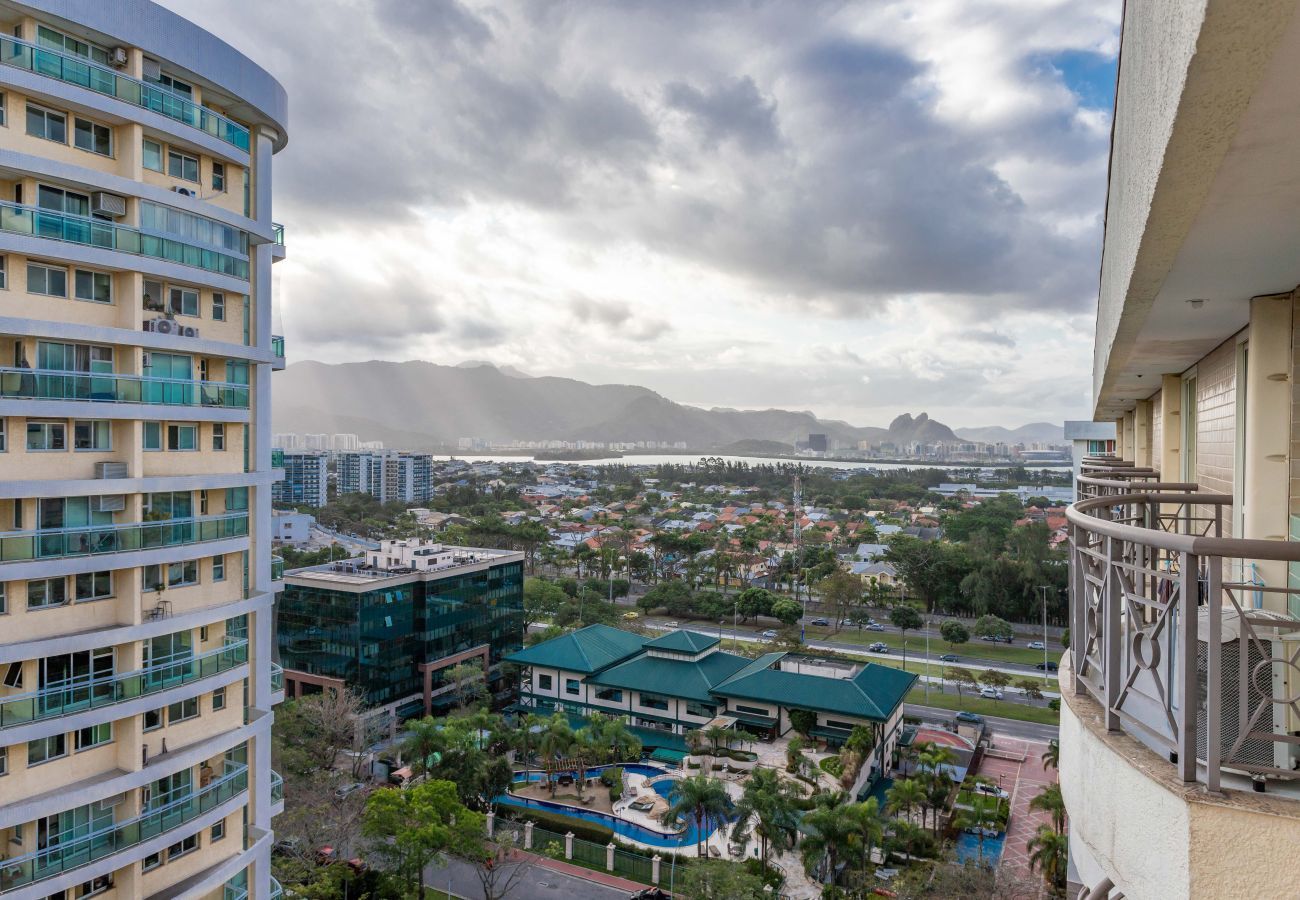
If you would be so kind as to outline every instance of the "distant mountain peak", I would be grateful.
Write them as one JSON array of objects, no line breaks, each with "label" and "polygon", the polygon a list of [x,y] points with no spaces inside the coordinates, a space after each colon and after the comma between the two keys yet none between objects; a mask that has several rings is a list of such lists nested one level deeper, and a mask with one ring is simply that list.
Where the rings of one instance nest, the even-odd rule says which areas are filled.
[{"label": "distant mountain peak", "polygon": [[514,367],[509,365],[501,366],[489,361],[483,360],[465,360],[455,365],[454,368],[463,369],[489,368],[497,371],[504,375],[514,378],[532,378],[533,376]]}]

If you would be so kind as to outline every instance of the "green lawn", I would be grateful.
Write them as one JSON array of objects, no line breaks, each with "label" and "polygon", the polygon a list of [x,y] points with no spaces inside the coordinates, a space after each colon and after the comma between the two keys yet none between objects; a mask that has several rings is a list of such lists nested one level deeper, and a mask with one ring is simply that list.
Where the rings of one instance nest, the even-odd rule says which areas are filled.
[{"label": "green lawn", "polygon": [[1059,725],[1059,713],[1047,707],[1032,706],[1011,701],[1000,701],[968,696],[961,698],[955,695],[943,694],[932,691],[927,702],[923,685],[918,685],[912,689],[906,701],[916,704],[956,711],[963,710],[985,716],[1013,719],[1052,725]]}]

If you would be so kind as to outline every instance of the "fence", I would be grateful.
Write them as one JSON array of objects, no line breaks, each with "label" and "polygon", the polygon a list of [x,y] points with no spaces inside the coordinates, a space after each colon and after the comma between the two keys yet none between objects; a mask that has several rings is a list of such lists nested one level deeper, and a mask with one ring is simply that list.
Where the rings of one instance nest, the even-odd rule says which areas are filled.
[{"label": "fence", "polygon": [[[534,825],[532,829],[531,851],[566,860],[599,871],[611,871],[615,874],[633,881],[649,885],[656,883],[654,876],[655,865],[651,856],[619,848],[614,849],[612,871],[608,865],[608,846],[576,838],[572,838],[572,856],[566,854],[569,839],[567,835]],[[519,848],[525,848],[525,826],[519,822],[508,820],[496,820],[494,827],[494,834],[499,842],[510,843]]]}]

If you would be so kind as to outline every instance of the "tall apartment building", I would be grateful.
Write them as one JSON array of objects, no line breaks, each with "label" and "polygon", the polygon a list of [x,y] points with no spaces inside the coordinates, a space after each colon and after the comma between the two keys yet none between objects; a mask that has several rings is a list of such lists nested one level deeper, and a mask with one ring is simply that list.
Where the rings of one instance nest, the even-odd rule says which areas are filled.
[{"label": "tall apartment building", "polygon": [[283,341],[271,334],[271,263],[284,255],[278,226],[272,223],[272,155],[286,143],[286,95],[275,79],[221,40],[147,0],[0,0],[0,523],[0,835],[0,899],[277,897],[270,869],[272,816],[283,801],[269,761],[272,708],[281,690],[272,660],[272,613],[270,392],[272,370],[282,368]]},{"label": "tall apartment building", "polygon": [[432,457],[427,454],[415,454],[389,450],[340,453],[337,458],[338,493],[367,493],[382,501],[397,501],[406,503],[427,502],[432,496]]},{"label": "tall apartment building", "polygon": [[284,478],[273,485],[273,502],[277,504],[307,505],[314,507],[323,507],[327,501],[328,464],[329,456],[323,452],[286,452],[280,455],[283,462]]},{"label": "tall apartment building", "polygon": [[1094,363],[1094,420],[1114,423],[1115,455],[1087,458],[1078,481],[1080,498],[1071,509],[1071,649],[1062,665],[1060,780],[1069,815],[1071,878],[1093,898],[1294,897],[1297,893],[1295,851],[1300,845],[1300,286],[1300,163],[1300,94],[1294,81],[1300,26],[1296,0],[1158,0],[1126,4],[1113,136]]}]

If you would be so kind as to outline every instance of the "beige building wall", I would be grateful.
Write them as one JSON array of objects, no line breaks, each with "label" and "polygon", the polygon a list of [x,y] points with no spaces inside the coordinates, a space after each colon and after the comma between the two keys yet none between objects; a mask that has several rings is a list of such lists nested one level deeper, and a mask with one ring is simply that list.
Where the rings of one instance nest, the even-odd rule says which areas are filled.
[{"label": "beige building wall", "polygon": [[[1236,416],[1237,344],[1235,337],[1221,344],[1196,365],[1197,389],[1197,414],[1196,479],[1203,490],[1226,494],[1233,493],[1236,446]],[[1230,522],[1225,522],[1225,534],[1229,534]]]}]

